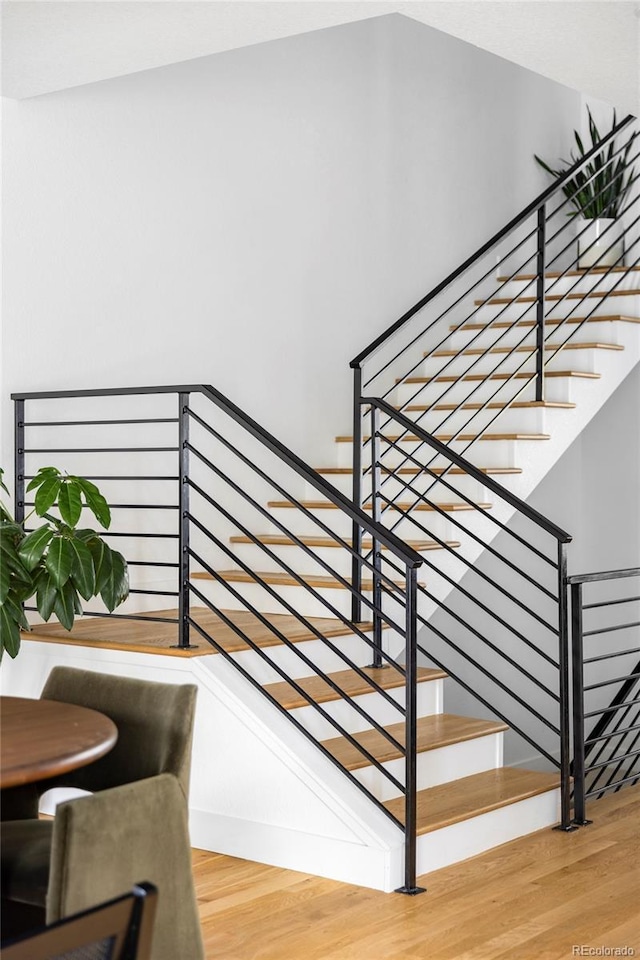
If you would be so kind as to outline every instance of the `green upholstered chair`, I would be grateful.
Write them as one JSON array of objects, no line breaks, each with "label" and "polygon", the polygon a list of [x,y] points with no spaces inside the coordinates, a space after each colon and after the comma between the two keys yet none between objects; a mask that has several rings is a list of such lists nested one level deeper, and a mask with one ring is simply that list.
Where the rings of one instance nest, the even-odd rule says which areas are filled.
[{"label": "green upholstered chair", "polygon": [[[45,910],[49,922],[121,893],[143,875],[160,887],[159,914],[164,915],[165,934],[158,933],[152,960],[188,960],[202,956],[190,865],[190,849],[186,819],[196,687],[144,681],[58,666],[51,671],[41,696],[97,709],[111,718],[118,728],[118,742],[111,752],[94,763],[39,785],[40,793],[55,786],[72,786],[94,794],[58,805],[55,822],[37,820],[37,793],[28,794],[29,809],[20,809],[20,819],[2,822],[2,916],[11,930],[21,929],[20,911],[24,911],[26,924],[33,925],[33,910]],[[78,866],[83,857],[67,862],[59,853],[67,841],[66,823],[73,823],[75,808],[83,812],[84,859],[105,878],[94,877],[96,890]],[[179,915],[192,918],[191,925],[197,932],[199,946],[188,947],[191,952],[162,952],[161,941],[176,944],[172,931],[180,931]],[[169,841],[175,835],[188,862],[174,899],[166,895],[163,887],[175,890],[172,858],[177,854]],[[57,893],[63,875],[65,884],[77,877],[93,899],[83,901]],[[153,785],[166,782],[174,785],[161,787],[171,800],[165,810],[157,803]],[[147,869],[141,853],[147,843],[154,852],[155,875]],[[117,890],[109,884],[109,865],[113,866],[113,876],[124,883]],[[167,876],[157,881],[165,866],[163,850],[172,849],[166,862]],[[151,805],[157,820],[146,818]],[[66,864],[61,875],[55,867],[58,862]]]},{"label": "green upholstered chair", "polygon": [[[36,821],[30,838],[21,837],[23,859],[31,845],[32,852],[29,866],[36,869],[37,882],[32,885],[30,876],[20,869],[20,851],[14,847],[16,869],[3,878],[3,895],[18,905],[46,898],[46,923],[52,923],[126,892],[135,882],[134,878],[143,875],[158,889],[158,902],[150,960],[203,960],[204,954],[192,875],[186,804],[179,782],[170,774],[163,774],[58,804],[54,822]],[[43,871],[34,850],[46,847],[49,858],[45,890],[42,881]],[[48,834],[42,827],[53,826]]]},{"label": "green upholstered chair", "polygon": [[52,668],[41,694],[41,698],[66,702],[94,709],[110,717],[118,729],[118,740],[112,751],[98,761],[60,777],[3,791],[2,796],[2,820],[33,819],[38,816],[38,805],[41,794],[55,787],[68,786],[93,792],[166,772],[174,774],[181,783],[185,797],[188,798],[191,751],[197,687],[191,684],[180,685],[159,683],[60,666]]}]

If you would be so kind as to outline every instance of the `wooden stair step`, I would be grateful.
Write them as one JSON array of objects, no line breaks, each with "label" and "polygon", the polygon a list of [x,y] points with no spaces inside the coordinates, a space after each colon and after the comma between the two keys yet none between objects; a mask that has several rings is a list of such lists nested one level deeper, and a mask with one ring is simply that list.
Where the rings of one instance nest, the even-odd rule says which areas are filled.
[{"label": "wooden stair step", "polygon": [[[580,277],[584,278],[595,274],[614,273],[631,273],[640,271],[640,266],[635,265],[630,267],[623,266],[605,267],[592,267],[588,269],[578,269],[567,271],[561,271],[545,272],[545,278],[550,279],[556,279],[562,277]],[[520,281],[527,281],[537,279],[537,274],[520,274],[513,276],[500,276],[497,278],[499,282]]]},{"label": "wooden stair step", "polygon": [[[345,543],[350,547],[352,542],[350,538],[339,539],[317,536],[301,536],[297,538],[306,546],[313,548],[342,548]],[[255,538],[261,543],[268,545],[297,547],[298,543],[294,539],[281,535],[262,535]],[[419,552],[443,548],[440,543],[430,540],[404,540],[404,544]],[[242,544],[254,544],[254,540],[247,536],[231,536],[230,542]],[[373,542],[371,538],[364,537],[361,545],[365,549],[371,549]],[[456,541],[447,541],[447,545],[454,548],[460,547],[460,543]],[[380,545],[384,551],[388,549],[385,545]]]},{"label": "wooden stair step", "polygon": [[[633,289],[629,290],[593,291],[586,293],[546,294],[545,298],[546,302],[567,300],[600,299],[607,297],[636,296],[640,296],[640,289]],[[476,306],[487,305],[504,305],[514,303],[534,303],[538,300],[536,296],[524,296],[512,298],[506,297],[501,297],[484,300],[481,299],[473,301]]]},{"label": "wooden stair step", "polygon": [[[536,375],[531,372],[521,372],[513,374],[505,372],[506,373],[478,374],[466,374],[462,376],[437,376],[429,378],[421,377],[412,377],[404,379],[397,379],[395,383],[418,384],[441,383],[454,383],[460,381],[476,382],[490,380],[526,379],[533,381]],[[600,373],[577,371],[553,371],[545,370],[545,378],[576,378],[597,379],[602,377]]]},{"label": "wooden stair step", "polygon": [[[270,501],[268,505],[271,508],[298,508],[299,504],[309,510],[328,509],[339,509],[330,501],[292,501]],[[473,505],[455,502],[437,502],[437,508],[447,512],[455,512],[463,510],[490,509],[492,505],[488,503],[477,503]],[[411,503],[396,503],[389,504],[389,508],[405,512],[410,509],[417,510],[432,510],[436,507],[422,503],[416,506]],[[366,504],[362,509],[368,512],[372,509],[370,504]]]},{"label": "wooden stair step", "polygon": [[[582,317],[572,317],[565,319],[560,318],[556,319],[550,318],[545,318],[545,327],[560,325],[564,323],[577,325],[584,322],[591,323],[613,322],[640,323],[640,318],[625,315],[615,314],[614,315]],[[521,320],[516,323],[505,321],[501,321],[493,323],[471,323],[455,324],[450,326],[451,331],[498,329],[505,329],[515,327],[533,327],[537,325],[535,320]]]},{"label": "wooden stair step", "polygon": [[[466,441],[473,442],[477,440],[489,441],[512,440],[549,440],[551,436],[547,434],[507,433],[492,433],[464,434],[459,435],[449,434],[437,434],[433,435],[437,440],[443,443],[454,440],[462,442]],[[421,438],[411,434],[397,435],[388,435],[381,433],[380,439],[391,443],[406,442],[420,442]],[[354,441],[352,436],[339,436],[334,439],[339,443]],[[367,442],[372,438],[363,435],[363,442]]]},{"label": "wooden stair step", "polygon": [[[398,470],[381,466],[382,471],[386,473],[415,475],[422,473],[434,473],[439,475],[444,473],[446,469],[448,474],[459,475],[465,475],[469,472],[459,467],[430,467],[428,471],[419,467],[403,467]],[[474,468],[481,472],[488,474],[504,475],[509,474],[518,474],[522,473],[522,468],[513,467],[485,466]],[[329,475],[352,475],[353,471],[352,467],[331,467],[317,469],[317,473]],[[570,404],[567,406],[574,406],[576,405]]]},{"label": "wooden stair step", "polygon": [[[351,698],[375,692],[375,688],[352,669],[326,674],[336,686]],[[308,705],[308,701],[286,681],[280,681],[263,687],[284,709],[291,710]],[[340,695],[319,675],[297,679],[296,682],[317,704],[341,699]],[[362,673],[380,687],[386,690],[405,686],[405,678],[398,671],[391,667],[374,668],[364,667]],[[446,678],[446,674],[438,669],[419,667],[417,673],[417,682],[421,683]]]},{"label": "wooden stair step", "polygon": [[[255,571],[253,575],[241,569],[217,570],[218,576],[228,583],[259,583],[259,579],[270,586],[290,586],[299,587],[300,583],[292,576],[282,571]],[[300,573],[298,577],[311,587],[325,589],[349,589],[341,581],[332,576]],[[202,571],[196,571],[191,574],[192,579],[212,581],[216,579],[212,574]],[[366,591],[373,591],[373,579],[362,579],[362,589]],[[393,584],[404,589],[405,580],[394,580]],[[345,577],[346,583],[351,584],[351,577]]]},{"label": "wooden stair step", "polygon": [[[504,767],[466,777],[417,792],[417,833],[424,834],[547,792],[558,787],[560,783],[558,774]],[[384,806],[400,820],[404,820],[404,796],[384,802]]]},{"label": "wooden stair step", "polygon": [[[536,348],[534,344],[513,347],[508,346],[494,347],[489,349],[475,348],[460,350],[443,350],[432,353],[424,352],[425,357],[443,358],[461,356],[482,356],[486,354],[509,354],[513,352],[534,354]],[[545,344],[545,351],[557,351],[560,347],[564,350],[598,349],[620,351],[624,350],[624,346],[619,344],[595,342],[570,342],[564,345],[560,344]]]},{"label": "wooden stair step", "polygon": [[[419,718],[416,725],[417,731],[417,751],[423,752],[508,730],[507,725],[487,720],[481,720],[448,714],[438,714]],[[377,730],[373,729],[352,734],[352,738],[380,762],[385,762],[400,758],[404,755]],[[347,770],[359,769],[370,765],[370,761],[345,737],[336,737],[321,743]],[[402,721],[383,728],[398,742],[404,745],[406,727]]]},{"label": "wooden stair step", "polygon": [[[60,623],[35,624],[32,632],[23,634],[25,639],[29,639],[82,646],[175,656],[201,656],[218,652],[195,629],[191,630],[190,641],[198,649],[182,650],[173,647],[177,642],[177,627],[176,623],[96,617],[77,618],[70,633]],[[247,650],[247,643],[220,618],[206,608],[191,606],[191,617],[229,653]],[[247,611],[231,611],[221,610],[222,614],[261,648],[282,644],[281,640],[254,615]],[[317,639],[315,633],[303,625],[295,616],[284,614],[263,614],[264,618],[276,629],[294,643]],[[306,617],[307,622],[326,638],[350,636],[354,631],[337,618]],[[157,611],[149,611],[139,616],[177,619],[178,609],[164,609]],[[364,632],[372,631],[372,622],[363,622],[357,627]]]},{"label": "wooden stair step", "polygon": [[544,408],[557,409],[576,409],[576,404],[572,402],[544,401],[503,401],[505,402],[475,403],[451,404],[421,405],[397,406],[397,409],[414,412],[431,410],[446,411],[491,409],[503,409],[507,408],[514,409]]}]

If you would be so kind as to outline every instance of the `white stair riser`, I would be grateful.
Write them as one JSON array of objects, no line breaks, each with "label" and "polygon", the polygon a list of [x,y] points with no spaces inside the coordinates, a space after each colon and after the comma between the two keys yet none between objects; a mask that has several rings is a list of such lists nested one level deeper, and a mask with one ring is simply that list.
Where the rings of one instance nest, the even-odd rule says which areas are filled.
[{"label": "white stair riser", "polygon": [[[314,669],[306,661],[311,661],[317,670],[327,673],[351,669],[351,664],[361,667],[367,666],[372,660],[371,647],[363,640],[354,635],[331,638],[326,641],[317,639],[294,644],[292,649],[283,644],[279,644],[262,649],[268,660],[253,650],[242,651],[233,654],[233,659],[256,680],[262,684],[277,683],[284,679],[271,664],[275,664],[294,680],[313,675]],[[383,648],[387,654],[395,658],[404,650],[404,641],[392,631],[386,629],[383,633]],[[331,649],[332,646],[338,649],[343,656]],[[367,637],[372,638],[368,632]]]},{"label": "white stair riser", "polygon": [[[355,697],[354,702],[379,725],[389,725],[402,721],[402,714],[378,693],[374,692]],[[339,736],[341,732],[314,707],[306,706],[289,711],[290,715],[315,737],[319,740],[326,740]],[[345,730],[350,733],[361,732],[370,728],[371,723],[343,699],[326,702],[321,705],[323,711],[334,719]],[[417,716],[431,716],[442,712],[443,692],[443,680],[433,680],[419,683],[417,687]],[[403,686],[386,691],[394,701],[404,707],[405,693]]]},{"label": "white stair riser", "polygon": [[[473,355],[459,355],[447,364],[447,375],[458,376],[468,372],[477,374],[524,372],[533,372],[536,368],[536,358],[523,353],[515,353],[510,356],[497,353],[490,353],[480,357]],[[552,354],[545,352],[545,364],[547,370],[563,370],[567,368],[583,372],[597,372],[598,368],[597,362],[602,351],[586,348],[577,350],[563,351]],[[417,375],[431,377],[439,375],[443,365],[442,358],[431,357],[423,362]]]},{"label": "white stair riser", "polygon": [[[395,388],[393,403],[404,406],[410,404],[459,403],[463,401],[478,403],[505,401],[516,397],[520,400],[535,400],[535,380],[514,379],[507,381],[499,380],[469,381],[463,380],[455,384],[445,383],[434,381],[430,383],[420,384],[402,383]],[[546,399],[561,402],[571,401],[570,390],[570,378],[558,377],[548,381],[546,392]],[[567,355],[565,365],[567,369],[573,369]]]},{"label": "white stair riser", "polygon": [[[619,272],[612,272],[607,275],[603,273],[592,273],[581,276],[547,277],[545,281],[545,293],[553,295],[565,294],[569,292],[585,294],[590,292],[603,291],[609,291],[615,287],[618,290],[629,290],[640,289],[640,271],[634,271],[624,275]],[[500,283],[493,294],[494,296],[505,297],[527,296],[534,295],[536,290],[536,281],[513,280],[506,283]],[[602,239],[606,241],[608,234]],[[632,250],[631,258],[634,258]]]},{"label": "white stair riser", "polygon": [[[492,465],[504,467],[517,465],[515,454],[515,441],[505,440],[493,440],[480,438],[471,444],[469,440],[447,441],[447,446],[476,465],[482,466],[490,462]],[[402,465],[415,466],[415,462],[407,459],[410,455],[421,464],[432,466],[449,465],[440,457],[430,452],[432,448],[425,442],[418,440],[406,440],[391,447],[381,439],[380,444],[380,462],[389,469]],[[343,460],[350,460],[352,443],[340,443],[338,447],[347,449],[339,449],[338,456]]]},{"label": "white stair riser", "polygon": [[[609,315],[616,313],[637,316],[640,296],[630,294],[623,296],[612,296],[605,299],[590,297],[582,301],[577,299],[566,299],[557,301],[547,300],[547,313],[557,318],[563,318],[569,315],[578,316],[592,315],[596,316]],[[500,319],[505,321],[535,319],[536,304],[515,301],[510,304],[486,304],[480,307],[474,317],[474,322],[487,322],[500,313]]]},{"label": "white stair riser", "polygon": [[[274,508],[273,513],[279,515],[286,515],[283,521],[288,528],[297,535],[327,535],[313,521],[300,513],[286,508]],[[344,514],[337,510],[317,510],[316,515],[320,516],[326,525],[338,535],[345,538],[350,538],[352,534],[352,527],[351,520]],[[424,519],[432,528],[435,534],[444,539],[450,539],[450,525],[447,519],[429,511],[429,517]],[[415,526],[410,519],[401,519],[394,531],[400,536],[406,534],[408,538],[415,539],[418,534]],[[383,516],[383,525],[390,527],[395,524],[398,519],[398,513],[390,508]],[[274,525],[273,529],[264,531],[274,533],[278,532]],[[402,497],[403,502],[408,498]]]},{"label": "white stair riser", "polygon": [[417,871],[419,875],[433,871],[476,855],[484,851],[535,831],[551,826],[559,821],[559,790],[552,790],[540,795],[517,802],[445,828],[421,835],[417,839]]},{"label": "white stair riser", "polygon": [[[257,583],[235,583],[231,584],[240,599],[216,582],[210,581],[199,581],[203,593],[219,608],[230,610],[257,610],[263,613],[291,614],[291,609],[287,608],[286,603],[298,614],[309,617],[330,617],[339,614],[347,618],[351,615],[351,592],[346,589],[314,588],[313,592],[301,586],[288,586],[272,585],[274,596]],[[394,622],[401,625],[404,617],[404,609],[387,596],[383,601],[383,608]],[[366,598],[371,599],[370,594],[365,594]]]},{"label": "white stair riser", "polygon": [[[421,790],[502,766],[502,733],[497,733],[427,751],[417,753],[417,789]],[[353,775],[379,800],[384,801],[401,796],[401,792],[374,764],[353,771]],[[382,763],[383,768],[401,783],[405,783],[405,764],[404,757]]]},{"label": "white stair riser", "polygon": [[[431,484],[434,478],[427,474],[402,474],[397,478],[382,473],[382,479],[389,478],[382,488],[386,496],[391,491],[394,496],[405,489],[404,484],[408,483],[417,489],[422,491]],[[473,499],[482,498],[484,489],[480,482],[465,474],[457,473],[444,478],[461,493]],[[344,475],[337,475],[331,479],[336,480],[336,486],[347,495],[351,495],[350,489],[351,477]],[[368,498],[371,487],[370,479],[367,475],[363,480],[363,497]],[[439,482],[437,489],[438,499],[445,499],[443,485]]]},{"label": "white stair riser", "polygon": [[[306,554],[302,554],[297,546],[273,546],[269,548],[289,567],[305,574],[331,575],[327,569]],[[351,554],[344,549],[321,548],[313,548],[316,555],[327,562],[333,572],[350,579],[352,572]],[[282,571],[282,564],[265,557],[257,547],[250,545],[236,545],[235,554],[250,567],[264,571]],[[382,570],[397,579],[400,575],[384,562]],[[398,567],[398,562],[390,551],[384,549],[383,560],[387,558]],[[363,577],[370,578],[372,572],[366,568],[363,571]],[[428,551],[433,561],[433,554],[440,551]]]},{"label": "white stair riser", "polygon": [[[471,329],[452,332],[444,348],[458,351],[466,348],[473,349],[485,349],[491,346],[512,348],[517,345],[527,346],[535,343],[536,333],[535,329],[516,326],[511,329],[490,326],[481,331]],[[567,323],[561,327],[555,324],[546,323],[545,334],[549,337],[548,346],[558,346],[570,337],[572,343],[602,342],[609,343],[619,343],[620,329],[623,325],[622,321],[604,321],[598,322],[591,320],[583,324]]]},{"label": "white stair riser", "polygon": [[459,431],[477,433],[486,429],[490,432],[544,433],[550,431],[553,420],[553,414],[549,419],[548,414],[553,412],[540,407],[522,408],[501,408],[489,407],[483,410],[461,409],[456,411],[432,409],[426,411],[413,411],[407,407],[403,412],[409,419],[416,420],[423,429],[430,433],[442,433],[451,434]]}]

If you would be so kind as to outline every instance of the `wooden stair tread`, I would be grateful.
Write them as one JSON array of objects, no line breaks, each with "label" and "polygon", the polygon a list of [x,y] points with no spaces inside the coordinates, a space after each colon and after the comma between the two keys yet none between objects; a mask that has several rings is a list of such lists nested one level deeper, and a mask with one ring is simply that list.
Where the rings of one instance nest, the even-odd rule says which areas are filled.
[{"label": "wooden stair tread", "polygon": [[[487,466],[474,468],[482,472],[488,474],[495,474],[499,475],[510,474],[518,474],[522,473],[522,468],[512,467]],[[353,471],[352,467],[338,467],[334,468],[320,468],[317,472],[321,474],[334,475],[352,475]],[[426,473],[427,471],[419,467],[403,467],[398,470],[382,467],[383,472],[388,473],[409,474],[414,475],[420,473]],[[448,473],[456,475],[467,475],[467,471],[462,468],[456,467],[448,468]],[[430,467],[428,473],[442,474],[447,468],[445,467]]]},{"label": "wooden stair tread", "polygon": [[[507,725],[487,720],[481,720],[448,714],[438,714],[419,718],[417,722],[417,751],[423,752],[508,730]],[[349,770],[359,769],[370,765],[370,761],[346,737],[336,737],[321,743],[343,767]],[[404,755],[378,731],[373,729],[352,734],[353,738],[381,763],[399,758]],[[404,745],[406,728],[403,722],[387,725],[384,729],[400,743]]]},{"label": "wooden stair tread", "polygon": [[[592,291],[585,293],[546,294],[544,299],[548,302],[565,300],[602,299],[606,297],[627,296],[636,296],[640,295],[640,289],[632,289],[630,290]],[[475,300],[474,304],[478,306],[485,305],[504,305],[514,303],[534,303],[538,300],[536,296],[525,296],[523,297],[506,298],[502,297],[485,300]]]},{"label": "wooden stair tread", "polygon": [[[300,583],[292,576],[282,571],[255,571],[255,577],[241,569],[217,570],[218,575],[226,582],[235,583],[258,583],[258,578],[268,585],[300,587]],[[300,573],[299,577],[309,586],[316,588],[341,589],[348,589],[343,583],[332,576]],[[211,581],[216,579],[213,575],[207,572],[196,571],[191,574],[192,579],[198,579]],[[373,590],[373,581],[369,579],[362,579],[362,590],[369,591]],[[393,583],[397,586],[404,588],[404,580],[394,580]],[[345,577],[346,583],[351,584],[351,577]]]},{"label": "wooden stair tread", "polygon": [[576,409],[576,404],[572,402],[544,401],[505,401],[503,402],[491,402],[487,404],[479,403],[450,404],[422,405],[417,404],[404,407],[398,405],[397,409],[414,412],[432,410],[446,411],[492,409],[503,409],[508,408],[517,409],[540,408],[563,409]]},{"label": "wooden stair tread", "polygon": [[[489,509],[493,506],[489,503],[478,503],[471,505],[465,503],[453,502],[438,502],[437,506],[440,510],[453,512],[462,510]],[[337,509],[336,505],[329,501],[300,501],[299,503],[307,509],[311,510],[318,509]],[[435,508],[427,504],[421,503],[416,506],[410,503],[397,503],[393,504],[389,504],[389,508],[405,511],[410,509],[417,510],[431,510]],[[299,506],[298,502],[290,501],[270,501],[268,506],[272,508],[296,508]],[[371,511],[371,504],[366,504],[362,509],[368,512]]]},{"label": "wooden stair tread", "polygon": [[[420,791],[417,795],[417,834],[424,834],[540,794],[559,787],[559,774],[504,767],[467,777]],[[404,796],[384,802],[384,806],[402,822],[404,816]]]},{"label": "wooden stair tread", "polygon": [[[560,318],[556,319],[545,318],[545,327],[559,325],[564,323],[577,325],[582,323],[611,322],[640,323],[640,318],[617,314],[619,315],[610,315],[583,317],[571,317],[564,320]],[[536,327],[536,320],[521,320],[516,323],[505,321],[501,321],[494,323],[465,323],[458,325],[450,325],[450,331],[480,330],[487,329],[505,329],[513,327]]]},{"label": "wooden stair tread", "polygon": [[[330,537],[312,536],[301,536],[297,538],[308,547],[317,548],[340,548],[345,543],[351,546],[351,538],[346,538],[342,541]],[[262,535],[255,538],[265,545],[286,546],[299,546],[292,538],[281,535]],[[405,544],[418,552],[439,549],[443,548],[438,542],[430,540],[403,540]],[[230,542],[242,544],[252,544],[255,542],[248,536],[231,536]],[[364,537],[362,543],[363,549],[370,549],[373,544],[372,538]],[[461,545],[458,541],[447,541],[448,546],[456,548]],[[381,545],[383,550],[388,549],[385,545]]]},{"label": "wooden stair tread", "polygon": [[[490,349],[475,348],[460,350],[441,350],[431,354],[424,352],[425,357],[443,358],[461,356],[481,356],[487,354],[509,354],[513,352],[534,354],[536,348],[534,344],[518,346],[514,348],[507,346],[488,348]],[[557,351],[561,348],[565,350],[600,349],[605,350],[624,351],[624,346],[619,344],[595,342],[570,342],[564,345],[560,344],[545,344],[545,351]]]},{"label": "wooden stair tread", "polygon": [[[463,433],[457,436],[451,434],[438,434],[432,435],[442,443],[453,441],[454,437],[456,441],[468,441],[472,442],[478,440],[490,441],[509,440],[549,440],[551,435],[545,434],[521,433],[490,433],[468,434]],[[421,438],[411,434],[397,436],[380,434],[380,440],[394,443],[401,442],[420,442]],[[335,437],[336,442],[352,442],[353,438],[349,436]],[[363,442],[369,442],[370,436],[363,436]]]},{"label": "wooden stair tread", "polygon": [[[533,382],[536,373],[530,372],[521,372],[513,374],[506,373],[478,374],[466,374],[462,376],[437,376],[429,378],[421,377],[412,377],[404,379],[397,379],[395,383],[418,384],[439,383],[444,382],[453,383],[459,381],[474,381],[518,379],[527,379]],[[561,377],[594,379],[601,378],[601,373],[577,371],[551,371],[545,370],[545,378],[557,378]]]},{"label": "wooden stair tread", "polygon": [[[326,674],[344,693],[351,697],[367,694],[375,691],[371,685],[352,669]],[[264,685],[263,689],[273,697],[285,709],[289,710],[308,705],[308,701],[285,680],[275,683]],[[341,699],[340,695],[323,679],[317,676],[299,678],[295,681],[315,702],[320,703]],[[398,671],[391,667],[375,668],[362,668],[362,672],[380,687],[386,690],[405,686],[405,678]],[[438,669],[419,667],[417,673],[417,682],[426,682],[445,678],[446,674]]]},{"label": "wooden stair tread", "polygon": [[[177,624],[149,621],[87,617],[77,619],[72,630],[68,632],[58,623],[35,625],[32,632],[23,634],[25,639],[107,649],[185,657],[215,654],[217,650],[204,639],[195,628],[191,628],[190,641],[197,649],[185,650],[173,649],[171,645],[177,643]],[[207,608],[191,607],[192,618],[229,653],[247,650],[247,644],[234,630]],[[260,648],[282,644],[281,640],[255,616],[247,611],[221,611],[229,621],[235,624]],[[264,614],[264,618],[293,643],[316,639],[316,635],[291,614]],[[307,621],[323,636],[329,638],[349,636],[353,633],[351,628],[335,618],[305,617]],[[177,617],[177,609],[165,609],[146,613],[150,617]],[[366,633],[373,628],[369,621],[358,625]]]},{"label": "wooden stair tread", "polygon": [[[544,276],[548,279],[555,279],[561,277],[578,277],[587,278],[592,275],[596,274],[613,273],[632,273],[640,270],[640,266],[634,266],[628,267],[624,266],[604,267],[595,267],[565,271],[561,271],[545,272]],[[512,277],[508,276],[498,276],[498,282],[513,282],[537,279],[537,274],[519,274]]]}]

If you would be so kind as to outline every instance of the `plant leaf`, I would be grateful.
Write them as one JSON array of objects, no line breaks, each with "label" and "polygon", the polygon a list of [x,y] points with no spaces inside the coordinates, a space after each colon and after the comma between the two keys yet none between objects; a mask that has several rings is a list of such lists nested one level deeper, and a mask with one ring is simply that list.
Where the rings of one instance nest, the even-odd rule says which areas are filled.
[{"label": "plant leaf", "polygon": [[84,493],[87,507],[91,510],[98,521],[105,529],[109,528],[111,521],[111,516],[109,507],[106,500],[95,485],[83,478],[74,478]]},{"label": "plant leaf", "polygon": [[33,531],[25,537],[18,550],[18,554],[27,570],[31,571],[35,568],[41,559],[45,551],[48,544],[53,536],[53,531],[49,526],[45,525]]},{"label": "plant leaf", "polygon": [[50,507],[56,502],[62,482],[60,477],[51,475],[46,477],[44,481],[40,486],[35,497],[35,509],[38,516],[43,516]]},{"label": "plant leaf", "polygon": [[129,593],[129,583],[126,563],[123,556],[118,551],[110,551],[111,557],[111,561],[109,575],[106,579],[102,588],[100,594],[108,610],[111,612],[126,599]]},{"label": "plant leaf", "polygon": [[73,582],[81,596],[86,600],[88,600],[95,595],[96,579],[93,556],[87,545],[82,540],[70,539],[69,542],[74,553],[74,562],[71,575]]},{"label": "plant leaf", "polygon": [[29,483],[26,489],[28,492],[40,486],[45,480],[55,476],[60,476],[60,471],[54,467],[41,467]]},{"label": "plant leaf", "polygon": [[75,526],[80,518],[82,512],[81,489],[78,483],[72,479],[66,478],[62,483],[58,496],[58,507],[62,518],[67,525],[71,527]]},{"label": "plant leaf", "polygon": [[50,545],[48,553],[45,561],[45,565],[55,584],[60,589],[68,580],[72,570],[75,556],[68,539],[61,537],[54,537]]},{"label": "plant leaf", "polygon": [[80,606],[76,590],[71,581],[67,580],[61,590],[57,591],[56,598],[54,605],[54,611],[60,622],[68,631],[73,627],[76,609]]},{"label": "plant leaf", "polygon": [[4,563],[0,563],[0,604],[4,604],[9,592],[11,585],[11,574],[8,565]]},{"label": "plant leaf", "polygon": [[43,569],[37,581],[36,602],[38,612],[45,622],[49,620],[53,612],[55,603],[57,596],[57,589],[50,575]]},{"label": "plant leaf", "polygon": [[20,646],[20,629],[18,624],[11,615],[6,605],[4,603],[0,608],[0,650],[6,650],[10,657],[15,658],[19,652]]}]

